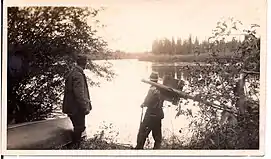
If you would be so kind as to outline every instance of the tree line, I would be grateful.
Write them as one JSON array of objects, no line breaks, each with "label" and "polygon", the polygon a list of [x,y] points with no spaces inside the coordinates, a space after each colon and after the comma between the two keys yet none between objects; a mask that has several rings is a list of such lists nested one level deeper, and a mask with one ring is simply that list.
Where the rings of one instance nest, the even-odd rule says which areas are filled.
[{"label": "tree line", "polygon": [[229,41],[225,42],[224,38],[216,42],[215,46],[214,47],[214,43],[209,41],[210,40],[205,40],[201,42],[200,43],[198,39],[196,36],[195,40],[192,40],[192,35],[189,35],[188,39],[183,39],[179,37],[176,40],[172,37],[170,40],[169,38],[155,39],[152,44],[152,53],[157,55],[162,54],[179,55],[196,54],[210,52],[212,48],[217,50],[215,51],[226,52],[232,52],[237,49],[241,42],[240,40],[236,40],[235,36]]}]

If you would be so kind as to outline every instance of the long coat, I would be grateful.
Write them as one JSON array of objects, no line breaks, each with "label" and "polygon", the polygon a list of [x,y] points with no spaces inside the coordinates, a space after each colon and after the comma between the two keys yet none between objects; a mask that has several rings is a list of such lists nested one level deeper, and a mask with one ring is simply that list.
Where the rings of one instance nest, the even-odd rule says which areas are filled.
[{"label": "long coat", "polygon": [[63,105],[62,109],[63,113],[70,115],[81,114],[88,115],[92,107],[89,94],[86,77],[84,73],[82,68],[79,66],[75,66],[70,72],[66,78],[65,83],[64,97],[63,101]]}]

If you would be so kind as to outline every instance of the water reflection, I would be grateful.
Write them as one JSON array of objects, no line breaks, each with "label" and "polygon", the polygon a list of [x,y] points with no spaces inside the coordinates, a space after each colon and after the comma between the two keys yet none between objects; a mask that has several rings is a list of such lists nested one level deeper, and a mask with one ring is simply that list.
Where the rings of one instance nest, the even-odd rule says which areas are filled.
[{"label": "water reflection", "polygon": [[178,66],[174,65],[168,66],[162,65],[152,64],[152,70],[158,72],[159,76],[159,78],[163,78],[165,76],[170,76],[177,79],[187,80],[188,76],[188,72],[184,69],[183,68],[182,66]]},{"label": "water reflection", "polygon": [[[114,126],[114,131],[119,133],[116,138],[118,142],[127,144],[136,145],[136,137],[140,122],[141,109],[140,107],[146,95],[150,85],[141,82],[142,77],[143,78],[147,79],[152,71],[157,71],[161,79],[166,75],[169,75],[173,77],[184,78],[184,74],[176,66],[160,66],[147,62],[143,62],[135,60],[117,60],[112,62],[113,68],[117,75],[115,79],[112,82],[102,81],[100,87],[90,88],[91,97],[93,109],[87,117],[87,133],[89,137],[91,137],[100,130],[99,128],[106,123],[108,124],[112,123]],[[184,115],[177,118],[175,118],[177,112],[176,110],[176,106],[172,106],[170,102],[164,102],[164,107],[165,117],[162,122],[162,128],[164,131],[163,135],[171,134],[183,135],[187,135],[185,130],[182,134],[178,133],[181,128],[188,127],[189,122]],[[86,72],[87,76],[94,79],[94,77],[90,72]]]}]

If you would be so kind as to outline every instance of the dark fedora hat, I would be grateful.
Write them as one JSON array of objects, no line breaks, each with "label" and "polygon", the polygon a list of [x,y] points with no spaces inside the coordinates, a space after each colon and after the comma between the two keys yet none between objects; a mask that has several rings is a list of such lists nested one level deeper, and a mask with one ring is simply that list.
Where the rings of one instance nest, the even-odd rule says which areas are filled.
[{"label": "dark fedora hat", "polygon": [[151,81],[158,81],[158,73],[156,72],[152,72],[149,78]]}]

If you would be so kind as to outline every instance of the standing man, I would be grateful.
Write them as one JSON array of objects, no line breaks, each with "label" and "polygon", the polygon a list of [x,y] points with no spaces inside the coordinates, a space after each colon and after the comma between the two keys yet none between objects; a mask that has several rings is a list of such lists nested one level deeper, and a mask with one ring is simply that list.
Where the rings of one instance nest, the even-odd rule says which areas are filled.
[{"label": "standing man", "polygon": [[78,148],[80,144],[82,134],[85,130],[86,129],[85,124],[85,116],[89,114],[92,108],[92,107],[89,94],[86,77],[83,71],[86,67],[87,63],[87,57],[82,55],[80,55],[77,59],[77,64],[69,73],[66,78],[65,85],[63,104],[63,109],[62,107],[63,113],[64,113],[68,115],[72,123],[74,128],[73,135],[73,141],[74,145]]},{"label": "standing man", "polygon": [[[161,121],[164,117],[164,113],[162,108],[164,100],[163,100],[160,92],[156,87],[152,86],[151,86],[145,100],[141,106],[143,109],[143,107],[147,107],[147,108],[143,121],[140,125],[140,127],[139,132],[137,136],[137,144],[135,148],[136,149],[143,149],[146,139],[151,131],[152,131],[152,135],[155,141],[153,149],[159,149],[161,145],[162,139],[161,125]],[[158,82],[158,73],[153,72],[150,76],[150,80],[153,82]]]}]

